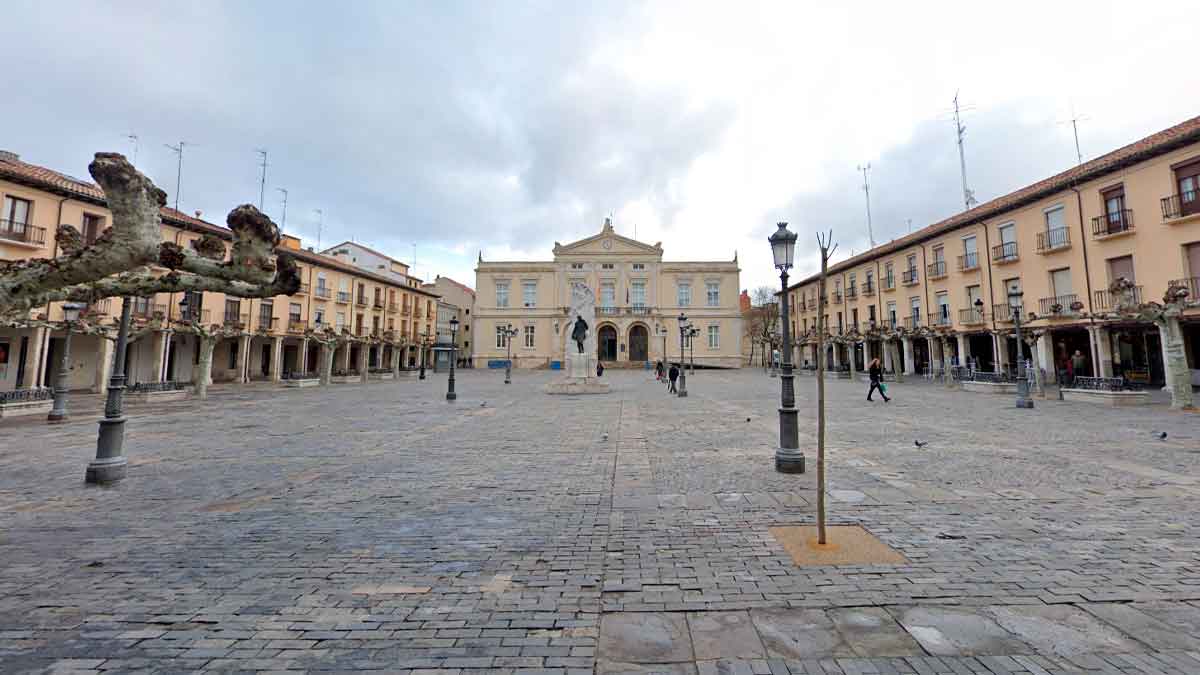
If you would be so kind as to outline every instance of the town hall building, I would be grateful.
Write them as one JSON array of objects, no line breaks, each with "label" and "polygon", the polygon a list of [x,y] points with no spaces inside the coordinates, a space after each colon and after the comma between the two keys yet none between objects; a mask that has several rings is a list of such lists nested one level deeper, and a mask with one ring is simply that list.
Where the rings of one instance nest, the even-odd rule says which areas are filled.
[{"label": "town hall building", "polygon": [[661,242],[651,245],[617,234],[607,218],[599,234],[568,244],[555,243],[551,261],[484,261],[481,253],[476,270],[476,299],[471,332],[475,334],[474,366],[502,365],[509,353],[508,330],[515,330],[510,349],[514,368],[559,368],[570,333],[567,316],[572,284],[583,282],[595,293],[597,359],[609,366],[643,367],[660,359],[679,361],[681,345],[680,314],[685,316],[690,327],[684,342],[685,360],[699,367],[741,367],[742,320],[739,310],[739,270],[736,255],[729,262],[664,262]]}]

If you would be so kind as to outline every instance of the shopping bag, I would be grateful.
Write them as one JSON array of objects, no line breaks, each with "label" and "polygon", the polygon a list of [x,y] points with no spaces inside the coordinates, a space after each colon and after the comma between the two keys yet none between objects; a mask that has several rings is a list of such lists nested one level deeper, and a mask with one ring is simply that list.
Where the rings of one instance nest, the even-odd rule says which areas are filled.
[{"label": "shopping bag", "polygon": [[886,383],[880,382],[879,387],[880,392],[886,395],[887,391],[887,387]]}]

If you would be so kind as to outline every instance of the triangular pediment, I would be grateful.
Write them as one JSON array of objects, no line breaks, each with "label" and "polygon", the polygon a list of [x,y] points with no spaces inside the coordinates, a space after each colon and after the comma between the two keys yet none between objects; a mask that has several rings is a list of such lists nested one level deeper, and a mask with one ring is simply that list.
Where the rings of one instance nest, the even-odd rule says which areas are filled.
[{"label": "triangular pediment", "polygon": [[555,256],[566,255],[570,256],[637,255],[649,255],[661,257],[662,253],[661,244],[650,245],[615,233],[610,222],[607,218],[601,233],[574,242],[563,244],[555,242],[554,251]]}]

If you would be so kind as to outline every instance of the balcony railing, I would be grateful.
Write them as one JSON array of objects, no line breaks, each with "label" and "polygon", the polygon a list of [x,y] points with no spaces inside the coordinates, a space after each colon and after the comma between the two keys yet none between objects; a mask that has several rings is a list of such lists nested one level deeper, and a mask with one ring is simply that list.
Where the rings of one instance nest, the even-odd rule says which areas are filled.
[{"label": "balcony railing", "polygon": [[0,219],[0,239],[35,245],[43,245],[45,241],[46,228],[33,226],[27,223]]},{"label": "balcony railing", "polygon": [[384,300],[378,299],[373,302],[373,308],[377,310],[383,310],[385,306]]},{"label": "balcony railing", "polygon": [[910,316],[904,317],[903,322],[904,327],[909,330],[915,330],[921,326],[920,316],[918,313]]},{"label": "balcony railing", "polygon": [[843,300],[842,294],[838,291],[834,291],[831,296],[833,304],[842,304]]},{"label": "balcony railing", "polygon": [[[1093,309],[1100,311],[1114,309],[1117,307],[1118,297],[1107,290],[1094,291],[1093,298]],[[1132,299],[1135,304],[1141,304],[1143,287],[1139,285],[1132,288]]]},{"label": "balcony railing", "polygon": [[398,310],[398,304],[394,301],[388,302],[387,311],[390,313],[396,313]]},{"label": "balcony railing", "polygon": [[276,319],[274,316],[266,315],[260,315],[257,320],[257,325],[259,330],[269,331],[274,329]]},{"label": "balcony railing", "polygon": [[287,327],[287,332],[296,334],[303,333],[308,327],[306,322],[300,319],[289,317]]},{"label": "balcony railing", "polygon": [[307,283],[301,283],[297,292],[297,294],[308,294],[311,286]]},{"label": "balcony railing", "polygon": [[993,318],[998,322],[1005,323],[1009,323],[1013,322],[1013,307],[1006,303],[998,303],[993,305]]},{"label": "balcony railing", "polygon": [[368,307],[368,302],[366,297],[360,296],[355,299],[355,305],[359,307]]},{"label": "balcony railing", "polygon": [[892,276],[888,276],[883,279],[882,284],[882,291],[893,291],[895,288],[895,278]]},{"label": "balcony railing", "polygon": [[1039,303],[1040,314],[1044,316],[1075,316],[1078,310],[1072,308],[1078,301],[1077,294],[1066,294],[1050,297],[1040,298]]},{"label": "balcony railing", "polygon": [[902,283],[907,286],[914,285],[919,282],[919,274],[916,268],[912,268],[904,271],[902,274]]},{"label": "balcony railing", "polygon": [[315,297],[322,299],[329,299],[331,296],[331,290],[329,287],[318,285],[314,292]]},{"label": "balcony railing", "polygon": [[865,297],[869,297],[875,295],[875,290],[873,282],[867,282],[861,285],[862,295]]},{"label": "balcony railing", "polygon": [[930,326],[951,326],[951,321],[948,308],[945,312],[934,312],[928,314],[928,322]]},{"label": "balcony railing", "polygon": [[964,326],[979,325],[983,324],[984,322],[982,309],[973,308],[963,309],[959,310],[959,323]]},{"label": "balcony railing", "polygon": [[1197,302],[1200,298],[1200,277],[1192,277],[1188,278],[1173,280],[1175,285],[1185,287],[1188,291],[1187,301],[1191,302]]},{"label": "balcony railing", "polygon": [[336,298],[336,302],[342,304],[347,304],[350,302],[351,296],[350,292],[338,291]]},{"label": "balcony railing", "polygon": [[992,257],[994,262],[999,263],[1006,263],[1018,261],[1019,256],[1017,242],[1006,242],[992,246]]},{"label": "balcony railing", "polygon": [[1070,241],[1069,228],[1065,227],[1060,227],[1041,232],[1037,234],[1037,251],[1040,253],[1050,252],[1070,247]]},{"label": "balcony railing", "polygon": [[1110,212],[1092,219],[1092,225],[1093,235],[1098,238],[1106,237],[1131,231],[1134,227],[1132,210],[1126,209],[1118,211]]},{"label": "balcony railing", "polygon": [[845,292],[845,296],[846,300],[855,300],[857,297],[857,286],[851,285],[846,288]]},{"label": "balcony railing", "polygon": [[967,271],[976,269],[979,265],[978,260],[978,254],[974,252],[958,256],[958,267],[959,271]]},{"label": "balcony railing", "polygon": [[227,327],[246,328],[249,322],[249,313],[236,313],[226,312],[223,317],[223,324]]},{"label": "balcony railing", "polygon": [[1200,213],[1200,191],[1192,190],[1166,197],[1161,199],[1161,208],[1164,221],[1194,214]]},{"label": "balcony railing", "polygon": [[608,316],[616,316],[621,314],[620,308],[613,306],[600,306],[596,308],[597,315]]},{"label": "balcony railing", "polygon": [[87,316],[96,317],[108,314],[112,305],[111,298],[106,298],[89,303],[81,313],[82,316]]},{"label": "balcony railing", "polygon": [[927,277],[930,279],[938,279],[946,276],[946,267],[945,262],[939,260],[927,265]]},{"label": "balcony railing", "polygon": [[151,319],[157,315],[166,317],[167,304],[158,304],[135,302],[132,307],[131,312],[132,319],[143,321]]},{"label": "balcony railing", "polygon": [[401,309],[401,314],[404,316],[410,316],[411,314],[411,307],[407,305],[403,305]]}]

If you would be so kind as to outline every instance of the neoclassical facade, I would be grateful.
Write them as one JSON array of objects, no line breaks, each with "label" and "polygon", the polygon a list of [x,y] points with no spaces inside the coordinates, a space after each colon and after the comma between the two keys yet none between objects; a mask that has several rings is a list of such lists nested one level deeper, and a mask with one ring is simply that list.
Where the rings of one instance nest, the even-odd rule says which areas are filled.
[{"label": "neoclassical facade", "polygon": [[685,340],[686,359],[698,366],[733,368],[741,366],[742,322],[738,304],[739,270],[736,257],[724,262],[664,262],[661,243],[650,245],[615,233],[608,218],[599,234],[568,244],[555,243],[552,260],[543,262],[484,261],[481,254],[476,271],[476,299],[471,332],[475,335],[473,358],[476,367],[501,366],[509,353],[505,328],[511,325],[517,332],[512,339],[511,352],[514,366],[524,368],[554,368],[561,362],[570,329],[566,320],[572,283],[585,282],[596,295],[597,358],[611,366],[642,367],[659,359],[680,359],[679,314],[684,313],[698,333]]}]

